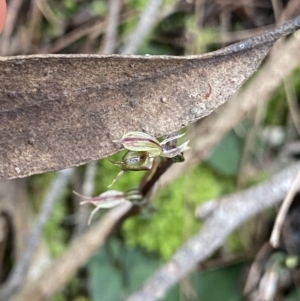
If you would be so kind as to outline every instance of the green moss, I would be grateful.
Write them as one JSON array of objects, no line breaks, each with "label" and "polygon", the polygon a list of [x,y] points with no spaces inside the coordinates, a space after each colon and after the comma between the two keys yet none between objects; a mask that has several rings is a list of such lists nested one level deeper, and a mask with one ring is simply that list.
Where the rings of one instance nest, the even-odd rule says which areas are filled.
[{"label": "green moss", "polygon": [[126,6],[127,4],[128,8],[138,10],[143,10],[147,4],[149,2],[146,0],[126,0]]},{"label": "green moss", "polygon": [[71,12],[72,14],[75,10],[76,11],[77,6],[76,2],[75,2],[72,0],[63,0],[63,5],[67,11]]},{"label": "green moss", "polygon": [[60,292],[58,293],[57,293],[53,296],[52,297],[50,300],[51,301],[66,301],[66,299],[64,295],[62,295],[64,294]]},{"label": "green moss", "polygon": [[225,246],[224,244],[225,249],[227,249],[231,252],[233,252],[237,253],[243,251],[244,251],[244,244],[241,238],[240,232],[236,231],[229,235],[225,242]]},{"label": "green moss", "polygon": [[107,10],[108,10],[107,5],[105,2],[97,0],[94,0],[92,3],[92,13],[99,16],[103,16],[108,13]]},{"label": "green moss", "polygon": [[169,258],[182,243],[199,229],[199,222],[195,219],[194,214],[196,206],[204,202],[208,199],[215,198],[221,195],[228,187],[227,181],[220,181],[220,177],[216,175],[206,166],[202,166],[193,169],[167,187],[158,195],[154,201],[156,208],[156,213],[150,218],[144,219],[143,215],[137,216],[127,220],[124,224],[123,231],[126,243],[129,245],[142,247],[148,251],[157,253],[165,260]]}]

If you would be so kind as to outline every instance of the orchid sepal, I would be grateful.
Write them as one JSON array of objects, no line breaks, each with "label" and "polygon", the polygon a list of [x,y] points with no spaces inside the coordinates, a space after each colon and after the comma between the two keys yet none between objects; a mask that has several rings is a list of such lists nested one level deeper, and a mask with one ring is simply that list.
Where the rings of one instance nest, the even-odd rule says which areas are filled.
[{"label": "orchid sepal", "polygon": [[96,207],[92,212],[90,216],[88,222],[89,226],[95,213],[101,209],[102,208],[106,209],[114,207],[122,203],[129,202],[126,198],[126,194],[122,192],[114,190],[110,190],[103,193],[96,197],[87,197],[80,194],[74,191],[72,192],[75,194],[85,199],[85,201],[80,202],[80,205],[88,204],[92,204]]},{"label": "orchid sepal", "polygon": [[165,157],[169,158],[173,158],[186,151],[190,149],[190,147],[188,145],[189,141],[186,141],[181,145],[177,147],[171,148],[170,149],[166,148],[163,147],[163,151],[162,156]]},{"label": "orchid sepal", "polygon": [[80,205],[89,204],[93,204],[96,208],[92,211],[88,221],[88,225],[90,225],[94,214],[102,208],[106,209],[111,208],[123,203],[128,203],[130,202],[134,204],[142,204],[145,200],[138,189],[131,189],[125,193],[115,190],[110,190],[103,193],[96,197],[90,197],[84,196],[74,191],[72,192],[75,194],[84,199],[84,201],[80,201]]},{"label": "orchid sepal", "polygon": [[127,149],[133,151],[144,151],[148,152],[151,156],[155,157],[160,155],[162,151],[161,145],[160,144],[158,140],[151,136],[145,133],[136,131],[132,131],[125,134],[120,141],[116,141],[122,144]]}]

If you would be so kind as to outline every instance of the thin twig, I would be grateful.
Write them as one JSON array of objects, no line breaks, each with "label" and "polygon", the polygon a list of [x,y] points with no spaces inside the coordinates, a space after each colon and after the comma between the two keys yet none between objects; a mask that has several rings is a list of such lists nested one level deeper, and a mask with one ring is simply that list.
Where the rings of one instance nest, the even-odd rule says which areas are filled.
[{"label": "thin twig", "polygon": [[[93,161],[86,165],[84,181],[83,180],[82,190],[82,194],[88,197],[93,195],[94,189],[95,178],[97,169],[97,161]],[[79,206],[77,211],[76,218],[77,221],[74,238],[81,234],[86,230],[88,225],[87,223],[90,213],[90,208],[86,206]],[[77,198],[75,198],[76,202]]]},{"label": "thin twig", "polygon": [[144,40],[148,35],[152,29],[155,22],[157,18],[156,17],[157,14],[162,2],[162,0],[149,0],[149,1],[143,12],[139,21],[135,29],[130,35],[127,42],[121,51],[122,54],[131,54],[136,53],[138,49]]},{"label": "thin twig", "polygon": [[41,32],[42,20],[43,17],[41,12],[39,8],[38,7],[37,2],[33,1],[32,4],[30,12],[28,17],[29,19],[27,33],[27,49],[29,49],[30,53],[33,53],[39,51],[38,46],[40,42],[40,40],[42,36]]},{"label": "thin twig", "polygon": [[106,32],[104,36],[104,40],[102,45],[101,46],[100,53],[105,54],[110,54],[114,52],[115,44],[116,44],[117,30],[119,22],[119,16],[121,8],[121,1],[119,0],[110,0],[109,5],[109,9],[108,22]]},{"label": "thin twig", "polygon": [[50,44],[45,46],[46,47],[41,48],[40,53],[54,53],[58,52],[64,48],[75,42],[81,38],[92,33],[93,32],[97,29],[100,32],[104,31],[105,26],[105,22],[101,20],[102,21],[95,21],[93,20],[88,22],[57,39],[57,40]]},{"label": "thin twig", "polygon": [[168,263],[163,266],[151,277],[147,280],[141,289],[126,299],[128,301],[149,301],[158,300],[163,297],[168,289],[194,269],[198,263],[203,261],[207,258],[222,245],[229,234],[247,220],[268,208],[278,203],[284,198],[300,168],[300,163],[297,163],[274,176],[268,181],[257,186],[236,194],[219,199],[219,204],[211,215],[206,221],[200,231],[179,249]]},{"label": "thin twig", "polygon": [[274,28],[274,25],[269,25],[265,26],[243,30],[231,32],[223,32],[219,34],[216,34],[212,39],[212,43],[219,43],[228,44],[250,38],[254,36],[263,34],[265,31],[270,30]]},{"label": "thin twig", "polygon": [[7,301],[9,298],[19,287],[23,283],[29,269],[35,251],[42,236],[45,223],[48,221],[49,216],[52,211],[53,207],[58,199],[73,173],[73,169],[67,169],[59,172],[53,182],[49,189],[35,223],[28,235],[27,241],[26,241],[23,253],[11,273],[9,278],[5,284],[1,287],[0,294],[0,301]]},{"label": "thin twig", "polygon": [[40,10],[43,15],[47,20],[55,29],[55,30],[59,32],[59,33],[62,32],[63,22],[62,18],[56,14],[55,13],[49,4],[47,0],[36,0],[36,4],[37,4]]},{"label": "thin twig", "polygon": [[[275,0],[271,0],[272,5],[275,18],[277,25],[281,24],[279,22],[279,21],[282,15],[282,5],[281,1]],[[283,21],[282,19],[281,22]]]},{"label": "thin twig", "polygon": [[288,211],[296,193],[299,191],[300,185],[300,170],[297,175],[282,204],[276,218],[272,233],[271,232],[270,243],[274,248],[278,248],[279,244],[281,229]]},{"label": "thin twig", "polygon": [[300,11],[299,0],[292,0],[288,1],[286,6],[283,12],[280,17],[279,22],[279,24],[283,23],[284,21],[295,17],[296,16],[300,14]]},{"label": "thin twig", "polygon": [[10,51],[11,37],[16,21],[19,11],[23,2],[23,0],[11,0],[8,6],[7,11],[6,23],[2,34],[0,53],[3,56],[10,54]]}]

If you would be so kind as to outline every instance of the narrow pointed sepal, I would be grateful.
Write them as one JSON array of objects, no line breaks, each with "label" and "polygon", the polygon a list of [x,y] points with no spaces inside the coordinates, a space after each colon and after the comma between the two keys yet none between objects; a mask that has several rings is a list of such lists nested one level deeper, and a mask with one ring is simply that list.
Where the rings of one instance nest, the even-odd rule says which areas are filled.
[{"label": "narrow pointed sepal", "polygon": [[127,149],[133,151],[144,151],[149,152],[150,156],[154,156],[155,157],[160,155],[162,150],[162,149],[158,140],[157,140],[153,137],[145,133],[136,131],[132,131],[125,134],[120,141],[117,142],[121,143]]},{"label": "narrow pointed sepal", "polygon": [[86,200],[80,203],[80,205],[88,204],[92,204],[96,207],[92,212],[89,219],[88,224],[90,225],[92,218],[96,212],[100,210],[102,208],[111,208],[128,201],[125,194],[122,192],[114,190],[110,190],[103,193],[96,197],[87,197],[80,194],[74,191],[72,192],[75,194],[81,197]]},{"label": "narrow pointed sepal", "polygon": [[163,147],[163,151],[162,156],[164,157],[171,158],[175,157],[184,152],[190,149],[190,147],[188,145],[189,141],[186,141],[181,145],[177,147],[171,148]]}]

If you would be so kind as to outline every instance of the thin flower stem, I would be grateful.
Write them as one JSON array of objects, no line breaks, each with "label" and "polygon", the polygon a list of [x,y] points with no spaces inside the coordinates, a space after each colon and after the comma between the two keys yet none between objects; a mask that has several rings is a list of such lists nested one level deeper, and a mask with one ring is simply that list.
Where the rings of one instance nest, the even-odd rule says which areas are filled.
[{"label": "thin flower stem", "polygon": [[299,171],[294,181],[285,198],[281,206],[275,221],[275,224],[272,231],[270,239],[270,244],[275,248],[279,247],[279,244],[281,229],[288,211],[293,200],[295,195],[299,189],[300,181],[300,171]]}]

